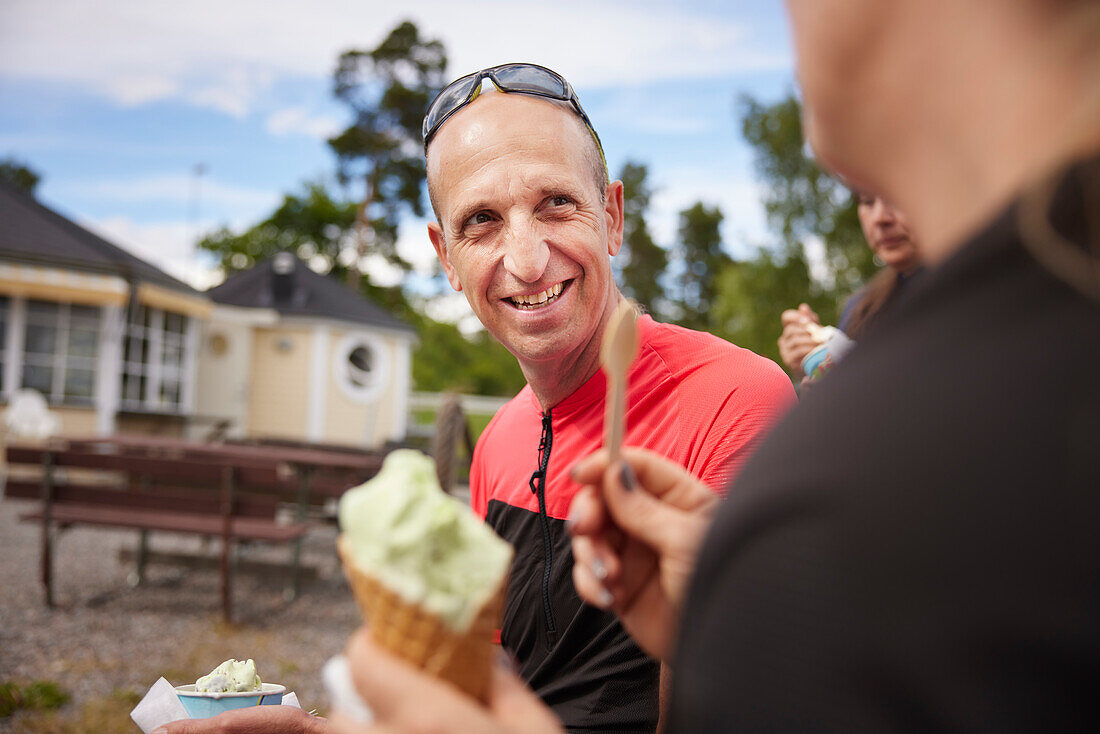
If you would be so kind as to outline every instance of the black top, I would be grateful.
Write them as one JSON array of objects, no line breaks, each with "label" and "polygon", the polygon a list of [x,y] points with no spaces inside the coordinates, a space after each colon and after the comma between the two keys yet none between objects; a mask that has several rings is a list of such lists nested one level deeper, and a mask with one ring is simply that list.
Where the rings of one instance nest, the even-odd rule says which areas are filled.
[{"label": "black top", "polygon": [[[769,436],[730,492],[703,549],[684,613],[675,673],[670,732],[856,731],[1035,731],[1100,730],[1100,517],[1100,304],[1047,273],[1023,247],[1014,207],[942,265],[928,272],[872,327],[859,345]],[[1075,167],[1061,182],[1050,219],[1063,235],[1100,253],[1100,160]]]},{"label": "black top", "polygon": [[[854,315],[855,309],[867,294],[867,285],[853,294],[845,303],[837,324],[837,328],[852,338],[857,338],[850,333],[850,323]],[[924,271],[924,267],[918,267],[907,274],[903,273],[897,273],[897,281],[886,302],[879,310],[880,315],[890,304],[898,299],[903,291],[912,285]],[[868,323],[864,328],[869,328]]]}]

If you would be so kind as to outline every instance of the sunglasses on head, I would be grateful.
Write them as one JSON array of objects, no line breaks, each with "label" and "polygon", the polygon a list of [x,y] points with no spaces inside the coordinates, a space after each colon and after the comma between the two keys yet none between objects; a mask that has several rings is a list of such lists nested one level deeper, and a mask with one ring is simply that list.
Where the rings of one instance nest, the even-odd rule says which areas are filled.
[{"label": "sunglasses on head", "polygon": [[474,101],[480,95],[483,79],[489,79],[500,92],[526,94],[567,102],[583,121],[595,140],[602,160],[606,163],[601,142],[589,118],[579,103],[579,99],[569,83],[559,74],[545,67],[528,63],[510,63],[492,67],[461,77],[446,87],[432,102],[423,121],[422,130],[426,152],[431,139],[446,120],[457,111]]}]

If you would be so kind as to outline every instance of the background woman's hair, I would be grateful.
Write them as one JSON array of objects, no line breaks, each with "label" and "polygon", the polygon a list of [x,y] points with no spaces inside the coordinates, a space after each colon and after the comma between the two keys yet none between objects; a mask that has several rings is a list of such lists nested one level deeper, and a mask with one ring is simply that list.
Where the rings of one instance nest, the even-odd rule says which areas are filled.
[{"label": "background woman's hair", "polygon": [[854,340],[858,341],[877,315],[887,303],[895,292],[899,283],[899,275],[892,267],[883,267],[867,284],[864,288],[853,297],[859,297],[859,301],[854,307],[846,329],[846,334]]}]

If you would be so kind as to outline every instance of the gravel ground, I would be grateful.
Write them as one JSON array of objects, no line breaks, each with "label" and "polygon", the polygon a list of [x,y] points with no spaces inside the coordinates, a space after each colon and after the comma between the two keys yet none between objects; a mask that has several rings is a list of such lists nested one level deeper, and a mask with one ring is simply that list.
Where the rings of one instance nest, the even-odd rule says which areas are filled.
[{"label": "gravel ground", "polygon": [[[316,572],[303,582],[301,595],[294,601],[284,599],[285,573],[275,565],[288,560],[291,546],[249,546],[241,550],[242,562],[267,562],[278,569],[273,573],[237,573],[233,586],[235,625],[221,622],[219,576],[215,568],[188,569],[177,565],[149,565],[144,584],[133,588],[127,581],[133,564],[119,562],[119,552],[136,546],[137,532],[78,526],[64,532],[55,546],[55,609],[46,609],[39,577],[40,527],[17,519],[38,503],[0,499],[0,680],[54,680],[73,697],[54,718],[79,723],[91,702],[114,701],[128,713],[133,701],[162,675],[174,684],[189,683],[228,657],[254,658],[264,681],[283,683],[296,692],[304,708],[325,711],[329,705],[318,673],[325,660],[340,650],[360,619],[334,553],[335,528],[327,525],[314,528],[306,539],[302,564]],[[214,541],[204,548],[199,538],[154,532],[150,541],[152,551],[217,556],[220,542]],[[0,721],[0,731],[47,731],[33,721],[34,714],[21,712]]]}]

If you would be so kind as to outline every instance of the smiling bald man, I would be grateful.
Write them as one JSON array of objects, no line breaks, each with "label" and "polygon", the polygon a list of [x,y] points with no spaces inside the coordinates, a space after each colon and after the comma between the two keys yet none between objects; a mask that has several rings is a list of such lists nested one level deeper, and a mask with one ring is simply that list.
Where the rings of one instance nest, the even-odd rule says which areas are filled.
[{"label": "smiling bald man", "polygon": [[[523,677],[572,731],[654,731],[658,721],[659,666],[632,642],[612,613],[582,603],[574,589],[567,512],[578,487],[567,474],[574,462],[601,447],[606,381],[600,367],[600,344],[611,313],[624,298],[614,282],[611,264],[623,238],[623,183],[609,181],[599,138],[567,82],[552,71],[529,64],[509,64],[462,77],[440,94],[424,121],[429,190],[437,220],[427,229],[450,284],[464,295],[484,327],[516,357],[528,384],[497,414],[478,440],[471,472],[471,506],[517,549],[502,622],[501,643],[516,661]],[[791,382],[775,363],[713,336],[639,318],[639,354],[629,374],[625,444],[645,447],[675,460],[713,488],[724,488],[769,426],[795,401]],[[498,92],[480,94],[484,79],[491,81]]]}]

